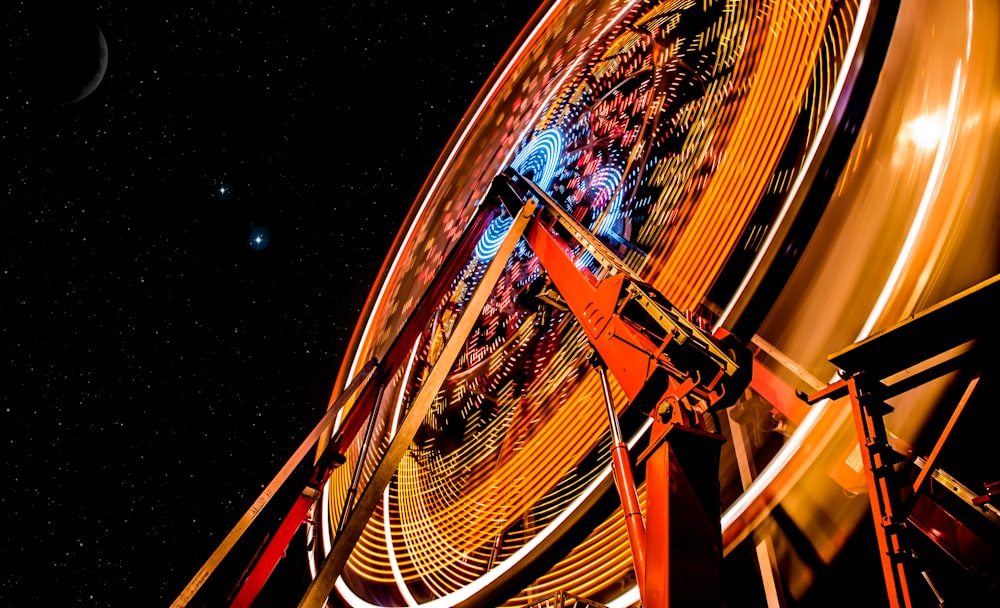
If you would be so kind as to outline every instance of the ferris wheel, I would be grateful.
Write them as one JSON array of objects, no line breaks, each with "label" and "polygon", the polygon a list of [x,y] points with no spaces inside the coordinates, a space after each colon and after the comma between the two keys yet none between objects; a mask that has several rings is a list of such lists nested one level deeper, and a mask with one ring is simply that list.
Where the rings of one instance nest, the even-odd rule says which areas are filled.
[{"label": "ferris wheel", "polygon": [[[302,605],[397,606],[561,605],[568,598],[605,606],[662,605],[646,599],[629,517],[649,520],[663,490],[642,465],[651,458],[657,424],[680,424],[722,440],[713,455],[687,466],[710,486],[708,546],[730,577],[711,602],[751,597],[770,607],[803,596],[871,510],[848,399],[802,400],[837,380],[838,368],[826,358],[997,273],[997,181],[989,167],[1000,153],[995,102],[998,9],[988,2],[830,0],[817,2],[552,0],[543,3],[472,105],[428,178],[379,274],[344,360],[319,446],[340,457],[309,496],[307,542],[312,585]],[[939,384],[895,404],[886,442],[909,459],[949,388]],[[635,468],[633,506],[616,494],[616,445]],[[645,388],[667,369],[652,401]]]}]

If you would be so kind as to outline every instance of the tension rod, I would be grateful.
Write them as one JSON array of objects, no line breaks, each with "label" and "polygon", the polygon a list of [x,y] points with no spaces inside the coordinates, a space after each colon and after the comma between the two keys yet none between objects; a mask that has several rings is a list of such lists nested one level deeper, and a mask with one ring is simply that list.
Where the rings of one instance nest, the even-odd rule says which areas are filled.
[{"label": "tension rod", "polygon": [[636,487],[627,445],[623,440],[618,417],[613,400],[607,375],[607,368],[597,352],[593,350],[590,360],[600,377],[612,438],[612,468],[616,486],[623,508],[637,583],[640,593],[640,598],[644,597],[645,585],[646,531]]},{"label": "tension rod", "polygon": [[384,378],[380,380],[376,397],[371,410],[355,467],[347,494],[344,501],[338,522],[337,535],[343,532],[349,515],[354,506],[355,500],[359,486],[363,467],[367,458],[384,391],[386,382]]}]

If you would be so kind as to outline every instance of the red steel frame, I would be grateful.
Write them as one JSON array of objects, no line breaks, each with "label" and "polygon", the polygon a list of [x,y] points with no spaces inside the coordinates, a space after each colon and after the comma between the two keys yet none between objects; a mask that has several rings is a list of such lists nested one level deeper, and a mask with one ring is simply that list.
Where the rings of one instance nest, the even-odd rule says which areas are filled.
[{"label": "red steel frame", "polygon": [[[402,364],[415,338],[426,325],[449,285],[447,278],[454,275],[468,259],[485,230],[501,210],[497,205],[483,204],[447,258],[381,361],[371,360],[344,391],[331,400],[331,408],[304,444],[318,445],[318,455],[309,484],[298,496],[276,532],[264,541],[263,547],[246,570],[246,576],[237,583],[230,606],[243,608],[252,605],[282,558],[299,527],[307,521],[309,511],[319,498],[320,490],[335,467],[344,461],[344,454],[377,407],[384,379],[359,386],[361,380],[369,380],[373,374],[385,374],[387,370],[394,370]],[[188,605],[202,585],[231,550],[255,518],[308,452],[300,448],[265,491],[173,603],[170,608],[181,608]],[[343,419],[338,431],[329,440],[332,417],[355,392],[358,397]],[[379,371],[372,371],[376,365]]]},{"label": "red steel frame", "polygon": [[[749,351],[724,331],[710,337],[678,312],[664,298],[640,280],[585,229],[528,180],[511,171],[495,179],[493,191],[512,213],[528,197],[540,202],[539,217],[526,228],[525,239],[594,347],[612,429],[613,474],[623,506],[642,603],[646,608],[687,607],[717,607],[721,605],[720,578],[722,548],[718,473],[722,436],[701,430],[701,414],[730,406],[747,387],[751,371]],[[643,523],[626,445],[622,441],[604,370],[606,364],[633,405],[654,418],[649,448],[639,458],[646,466],[647,509]],[[578,266],[574,248],[589,251],[604,269],[599,276]]]},{"label": "red steel frame", "polygon": [[[502,204],[519,220],[505,240],[504,255],[510,255],[513,240],[522,234],[595,350],[592,361],[599,373],[612,432],[612,468],[623,507],[643,607],[720,607],[721,534],[718,471],[722,437],[702,429],[703,415],[728,407],[742,394],[753,372],[749,350],[725,332],[707,335],[635,275],[585,229],[528,180],[509,170],[495,179],[486,200],[378,366],[384,375],[396,369],[442,298],[452,276],[465,261]],[[898,458],[889,445],[882,417],[891,409],[884,402],[887,390],[878,380],[887,374],[863,374],[861,369],[888,365],[871,352],[897,352],[893,365],[905,366],[979,335],[971,330],[944,333],[926,329],[976,306],[1000,290],[1000,277],[996,277],[874,338],[830,356],[833,363],[853,371],[845,379],[804,398],[808,402],[849,395],[859,439],[891,606],[910,606],[904,563],[908,554],[899,534],[906,520],[892,469]],[[311,480],[251,568],[230,606],[245,608],[253,603],[318,497],[321,488],[369,416],[377,410],[385,379],[366,383],[329,445],[321,444]],[[637,495],[628,448],[622,438],[606,372],[609,368],[633,406],[654,419],[649,446],[636,460],[646,467],[647,505],[644,520]],[[229,550],[290,471],[290,461],[172,606],[183,607]],[[300,606],[322,604],[351,547],[337,539],[344,547],[328,558]],[[596,272],[579,266],[577,252],[588,250],[602,269]],[[356,528],[368,518],[364,509],[352,510],[348,503],[349,528]],[[342,404],[371,373],[370,366],[336,402]],[[496,259],[487,274],[496,273],[505,260]],[[321,435],[316,429],[306,441],[314,441]],[[467,331],[451,338],[464,342]],[[912,343],[922,331],[925,342]],[[492,289],[485,277],[481,289]],[[470,327],[475,320],[461,320]]]},{"label": "red steel frame", "polygon": [[[842,379],[815,393],[801,396],[809,403],[849,396],[864,469],[889,606],[893,608],[908,608],[912,605],[907,570],[912,567],[913,556],[906,544],[905,533],[910,510],[934,464],[935,459],[976,386],[985,361],[993,361],[992,352],[979,352],[972,345],[994,343],[1000,331],[997,320],[981,311],[993,310],[1000,297],[1000,275],[996,275],[884,330],[829,356],[829,360],[841,370]],[[905,459],[889,445],[884,419],[894,409],[885,401],[959,369],[976,370],[945,428],[941,432],[928,459],[916,481],[909,487],[894,466]]]},{"label": "red steel frame", "polygon": [[[448,280],[466,260],[503,203],[512,216],[531,218],[522,225],[523,236],[596,350],[594,361],[601,377],[613,435],[612,457],[615,480],[623,504],[637,579],[645,607],[721,605],[718,581],[721,558],[720,508],[718,478],[720,436],[700,429],[702,415],[732,405],[747,385],[751,371],[749,351],[722,330],[715,337],[705,333],[617,260],[615,256],[528,180],[511,171],[496,178],[484,203],[379,364],[382,375],[398,368],[417,334],[422,331],[448,286]],[[321,441],[319,452],[330,458],[315,465],[312,481],[303,491],[238,588],[231,607],[246,608],[253,603],[311,509],[335,462],[343,462],[343,455],[377,407],[384,379],[366,384],[330,442]],[[647,513],[644,522],[635,486],[628,449],[621,437],[605,369],[610,369],[634,407],[655,419],[649,448],[639,459],[646,465]],[[336,551],[337,559],[328,558],[300,606],[324,601],[326,586],[339,573],[328,567],[347,560]],[[570,241],[592,253],[606,269],[599,276],[578,266]],[[349,504],[344,506],[352,520],[366,517],[364,513],[353,513]]]}]

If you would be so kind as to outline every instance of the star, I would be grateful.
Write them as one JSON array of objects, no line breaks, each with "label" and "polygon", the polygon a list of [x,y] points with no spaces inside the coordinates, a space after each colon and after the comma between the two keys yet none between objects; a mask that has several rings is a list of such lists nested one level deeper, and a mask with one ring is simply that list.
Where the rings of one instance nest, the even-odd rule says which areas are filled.
[{"label": "star", "polygon": [[252,225],[250,231],[247,243],[252,250],[259,251],[268,247],[270,239],[270,232],[266,226],[262,226]]},{"label": "star", "polygon": [[233,196],[233,189],[229,187],[228,183],[224,182],[221,180],[216,180],[216,186],[213,191],[218,199],[224,201],[229,200],[230,197]]}]

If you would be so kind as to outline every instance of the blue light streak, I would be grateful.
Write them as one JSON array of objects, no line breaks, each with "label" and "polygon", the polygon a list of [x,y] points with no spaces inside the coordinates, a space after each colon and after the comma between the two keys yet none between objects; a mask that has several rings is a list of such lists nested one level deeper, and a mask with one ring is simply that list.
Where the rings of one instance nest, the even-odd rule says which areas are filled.
[{"label": "blue light streak", "polygon": [[517,155],[512,164],[513,168],[521,174],[533,180],[538,187],[547,192],[551,186],[560,165],[563,161],[561,157],[564,145],[562,133],[557,129],[552,128],[540,132]]}]

